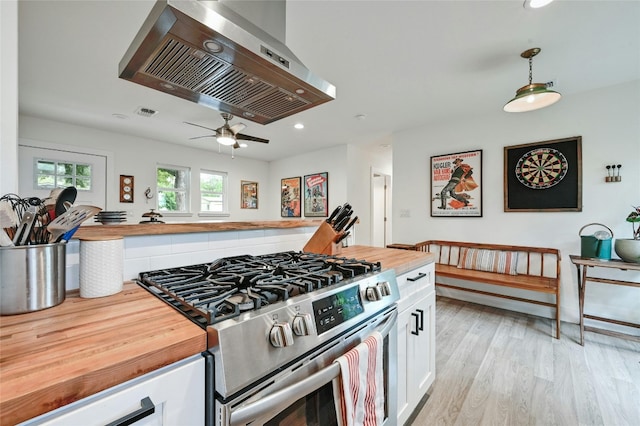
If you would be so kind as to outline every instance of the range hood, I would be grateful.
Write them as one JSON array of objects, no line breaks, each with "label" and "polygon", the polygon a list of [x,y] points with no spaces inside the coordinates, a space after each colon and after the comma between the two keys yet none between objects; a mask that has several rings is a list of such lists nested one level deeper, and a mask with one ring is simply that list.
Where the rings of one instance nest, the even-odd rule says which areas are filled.
[{"label": "range hood", "polygon": [[335,99],[336,87],[310,72],[283,43],[220,1],[195,1],[159,0],[154,6],[120,63],[119,77],[223,112],[262,124],[267,124]]}]

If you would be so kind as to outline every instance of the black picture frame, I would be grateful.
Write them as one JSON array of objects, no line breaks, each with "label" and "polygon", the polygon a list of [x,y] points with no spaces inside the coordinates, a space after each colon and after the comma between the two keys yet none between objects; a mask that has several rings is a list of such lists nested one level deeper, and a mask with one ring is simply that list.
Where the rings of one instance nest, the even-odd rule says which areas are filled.
[{"label": "black picture frame", "polygon": [[455,153],[431,156],[430,167],[431,192],[430,193],[431,217],[482,217],[482,149]]},{"label": "black picture frame", "polygon": [[504,147],[504,212],[582,212],[582,179],[581,136],[565,138],[517,145]]}]

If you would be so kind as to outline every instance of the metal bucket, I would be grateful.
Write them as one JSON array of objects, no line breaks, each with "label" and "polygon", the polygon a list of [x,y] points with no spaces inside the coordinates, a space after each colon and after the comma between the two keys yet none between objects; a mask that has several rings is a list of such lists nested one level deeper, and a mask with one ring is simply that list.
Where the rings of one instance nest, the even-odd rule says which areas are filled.
[{"label": "metal bucket", "polygon": [[36,311],[52,307],[62,303],[65,299],[66,242],[53,244],[31,245],[9,247],[0,247],[0,315],[11,315]]},{"label": "metal bucket", "polygon": [[[579,234],[581,238],[581,257],[588,258],[595,258],[603,260],[611,260],[611,251],[613,235],[613,231],[605,225],[597,223],[592,223],[584,226],[580,229]],[[607,229],[607,231],[601,230],[596,232],[592,235],[582,235],[582,231],[589,226],[599,226]]]}]

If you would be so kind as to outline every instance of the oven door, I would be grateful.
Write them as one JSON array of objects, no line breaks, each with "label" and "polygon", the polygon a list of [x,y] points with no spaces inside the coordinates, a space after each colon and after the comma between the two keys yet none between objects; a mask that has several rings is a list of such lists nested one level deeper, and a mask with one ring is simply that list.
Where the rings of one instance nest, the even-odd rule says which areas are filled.
[{"label": "oven door", "polygon": [[334,396],[334,382],[339,379],[340,369],[335,360],[361,342],[375,330],[384,336],[383,353],[383,375],[385,394],[385,419],[383,425],[395,425],[397,414],[396,368],[397,341],[396,330],[397,311],[395,306],[390,310],[360,325],[323,348],[320,353],[315,352],[296,363],[285,371],[271,378],[267,384],[255,393],[249,392],[237,397],[233,401],[223,404],[217,401],[217,415],[220,425],[229,426],[234,425],[299,426],[340,426],[343,422],[338,419]]}]

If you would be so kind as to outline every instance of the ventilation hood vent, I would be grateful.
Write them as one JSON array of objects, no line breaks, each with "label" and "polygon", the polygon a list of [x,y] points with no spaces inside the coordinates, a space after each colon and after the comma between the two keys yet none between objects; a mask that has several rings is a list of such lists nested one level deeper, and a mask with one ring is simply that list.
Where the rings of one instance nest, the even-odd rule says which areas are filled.
[{"label": "ventilation hood vent", "polygon": [[336,87],[312,74],[283,43],[218,1],[188,1],[162,0],[157,2],[120,63],[119,77],[224,112],[262,124],[267,124],[335,99]]}]

